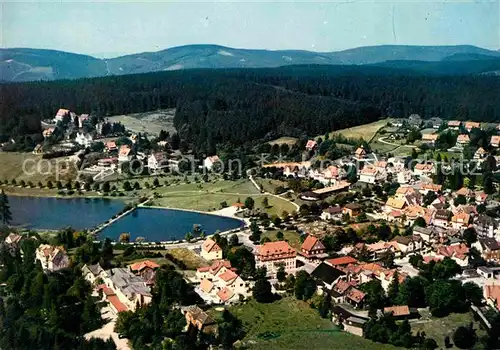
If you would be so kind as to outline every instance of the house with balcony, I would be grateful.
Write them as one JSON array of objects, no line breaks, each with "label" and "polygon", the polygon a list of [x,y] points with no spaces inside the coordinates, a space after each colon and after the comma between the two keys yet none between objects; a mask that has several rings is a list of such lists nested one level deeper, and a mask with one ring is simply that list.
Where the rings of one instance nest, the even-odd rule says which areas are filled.
[{"label": "house with balcony", "polygon": [[301,247],[299,254],[309,259],[318,259],[327,257],[326,249],[322,242],[316,237],[310,234],[309,234],[304,241]]}]

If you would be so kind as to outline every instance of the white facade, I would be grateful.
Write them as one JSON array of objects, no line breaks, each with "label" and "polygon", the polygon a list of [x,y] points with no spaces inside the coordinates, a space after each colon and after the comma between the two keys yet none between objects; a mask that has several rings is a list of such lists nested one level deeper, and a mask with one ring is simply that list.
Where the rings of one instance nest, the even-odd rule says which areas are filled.
[{"label": "white facade", "polygon": [[75,140],[76,143],[84,147],[90,147],[93,141],[93,139],[91,135],[90,134],[78,133],[77,134]]}]

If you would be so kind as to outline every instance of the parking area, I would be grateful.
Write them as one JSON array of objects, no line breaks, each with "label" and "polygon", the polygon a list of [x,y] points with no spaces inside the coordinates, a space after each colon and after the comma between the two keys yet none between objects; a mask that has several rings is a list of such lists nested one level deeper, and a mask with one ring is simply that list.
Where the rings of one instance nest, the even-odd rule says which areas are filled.
[{"label": "parking area", "polygon": [[116,346],[117,350],[131,350],[131,348],[128,344],[128,340],[124,338],[120,339],[118,335],[114,330],[115,323],[118,316],[108,307],[103,307],[101,310],[101,316],[104,321],[107,322],[102,328],[98,329],[86,334],[85,339],[98,338],[105,340],[109,339],[111,337],[114,342]]}]

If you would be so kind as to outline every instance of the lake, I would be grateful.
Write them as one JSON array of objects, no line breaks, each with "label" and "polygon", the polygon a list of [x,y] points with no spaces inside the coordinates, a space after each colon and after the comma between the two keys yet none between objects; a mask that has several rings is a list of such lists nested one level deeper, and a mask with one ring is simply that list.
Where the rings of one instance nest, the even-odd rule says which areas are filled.
[{"label": "lake", "polygon": [[123,201],[119,200],[104,199],[74,198],[63,199],[59,198],[9,196],[9,202],[13,218],[12,225],[32,229],[40,229],[55,230],[70,226],[78,230],[88,228],[92,228],[104,222],[121,211],[125,205]]},{"label": "lake", "polygon": [[[119,213],[125,206],[124,202],[118,199],[58,198],[8,196],[13,219],[12,225],[30,229],[36,229],[57,230],[70,226],[78,230],[90,229],[105,222],[113,216]],[[211,234],[218,230],[223,231],[239,228],[244,225],[242,221],[236,219],[214,215],[173,209],[137,208],[136,210],[116,221],[100,232],[99,237],[108,237],[116,241],[120,234],[126,232],[131,234],[131,241],[140,236],[151,242],[184,239],[186,233],[192,231],[193,225],[198,224],[207,234]]]},{"label": "lake", "polygon": [[130,233],[132,242],[140,235],[150,242],[184,239],[186,233],[192,231],[195,224],[200,225],[202,230],[209,234],[213,234],[216,230],[225,231],[238,228],[245,226],[243,221],[237,219],[208,214],[172,209],[142,208],[138,208],[133,212],[116,221],[100,232],[99,238],[108,237],[114,240],[118,239],[121,233]]}]

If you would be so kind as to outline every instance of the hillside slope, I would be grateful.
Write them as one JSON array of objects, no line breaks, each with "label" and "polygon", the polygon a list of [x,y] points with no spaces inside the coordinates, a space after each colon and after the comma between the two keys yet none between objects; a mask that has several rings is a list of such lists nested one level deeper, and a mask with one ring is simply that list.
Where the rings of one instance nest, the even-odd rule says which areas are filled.
[{"label": "hillside slope", "polygon": [[[155,52],[147,52],[108,59],[98,59],[90,56],[51,50],[27,49],[0,49],[0,81],[20,81],[70,79],[99,76],[132,74],[174,70],[202,68],[259,68],[292,65],[356,65],[373,64],[388,61],[419,61],[421,69],[436,72],[436,65],[429,69],[425,67],[425,62],[482,60],[487,57],[500,58],[500,52],[488,50],[469,45],[449,46],[414,46],[390,45],[363,47],[335,52],[316,52],[296,50],[257,50],[232,48],[216,45],[186,45]],[[469,74],[470,70],[463,71],[453,71],[453,74]],[[417,69],[414,64],[409,67],[400,67]],[[446,74],[450,74],[450,70],[445,68]],[[394,62],[387,65],[392,66]]]}]

